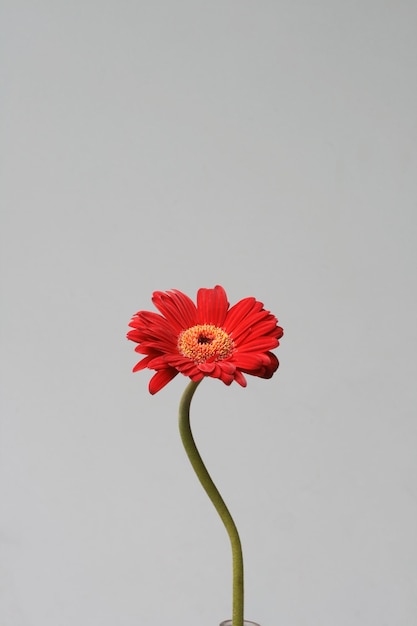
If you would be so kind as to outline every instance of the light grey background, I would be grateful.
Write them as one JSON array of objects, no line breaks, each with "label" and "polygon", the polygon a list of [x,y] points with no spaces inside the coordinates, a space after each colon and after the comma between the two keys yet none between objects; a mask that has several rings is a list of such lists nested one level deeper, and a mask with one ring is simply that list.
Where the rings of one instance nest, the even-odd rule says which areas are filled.
[{"label": "light grey background", "polygon": [[414,0],[155,1],[3,1],[1,5],[2,87],[2,352],[0,625],[5,626],[212,626],[231,616],[230,557],[227,537],[188,465],[177,434],[177,403],[187,380],[180,376],[153,398],[146,391],[150,372],[130,374],[137,357],[125,336],[129,317],[139,309],[151,309],[151,291],[179,288],[193,297],[200,286],[224,285],[232,302],[253,294],[278,316],[286,332],[278,353],[282,367],[270,382],[250,378],[247,390],[208,379],[199,389],[192,411],[196,439],[240,527],[247,571],[246,617],[267,626],[411,626],[417,623],[416,334],[415,269],[417,130],[417,6]]}]

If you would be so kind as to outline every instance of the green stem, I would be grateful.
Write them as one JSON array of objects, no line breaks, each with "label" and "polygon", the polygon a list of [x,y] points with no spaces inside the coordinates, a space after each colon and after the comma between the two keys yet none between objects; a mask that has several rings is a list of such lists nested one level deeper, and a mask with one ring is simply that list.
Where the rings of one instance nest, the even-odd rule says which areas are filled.
[{"label": "green stem", "polygon": [[243,626],[244,593],[243,560],[241,544],[236,526],[224,501],[212,480],[198,451],[192,434],[189,417],[191,400],[199,383],[191,381],[186,388],[181,399],[179,409],[179,426],[181,438],[187,455],[198,478],[217,511],[225,527],[231,542],[233,565],[233,599],[232,626]]}]

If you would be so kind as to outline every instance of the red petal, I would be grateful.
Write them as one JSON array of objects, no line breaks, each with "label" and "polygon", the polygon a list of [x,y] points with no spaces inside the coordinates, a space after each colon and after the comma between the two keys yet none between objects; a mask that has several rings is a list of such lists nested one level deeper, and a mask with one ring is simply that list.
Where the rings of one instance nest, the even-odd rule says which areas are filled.
[{"label": "red petal", "polygon": [[256,302],[255,298],[251,297],[243,299],[230,308],[227,314],[224,324],[224,329],[230,334],[232,334],[236,327],[246,316],[251,310],[254,306]]},{"label": "red petal", "polygon": [[216,365],[214,362],[206,362],[198,364],[198,369],[206,374],[212,374],[215,369]]},{"label": "red petal", "polygon": [[204,374],[202,372],[198,371],[198,373],[194,374],[190,374],[190,378],[195,382],[199,382],[200,381],[204,378]]},{"label": "red petal", "polygon": [[278,368],[279,367],[279,363],[278,359],[274,353],[270,352],[267,353],[270,359],[270,363],[267,367],[264,375],[263,378],[271,378],[274,373]]},{"label": "red petal", "polygon": [[242,386],[242,387],[246,387],[247,386],[247,382],[245,377],[242,372],[241,372],[238,370],[236,370],[234,378],[236,382]]},{"label": "red petal", "polygon": [[233,363],[227,360],[223,360],[218,362],[218,363],[221,368],[221,369],[230,374],[234,373],[236,369],[236,365]]},{"label": "red petal", "polygon": [[197,316],[197,310],[196,306],[192,300],[185,294],[177,290],[172,290],[173,296],[177,304],[179,310],[181,311],[185,324],[184,328],[188,328],[196,324]]},{"label": "red petal", "polygon": [[253,352],[251,351],[264,352],[274,348],[278,346],[278,341],[275,337],[269,336],[261,336],[253,339],[249,339],[239,344],[237,352],[241,351],[244,352]]},{"label": "red petal", "polygon": [[265,311],[266,315],[262,316],[259,312],[255,315],[248,315],[246,319],[236,328],[233,334],[233,338],[236,344],[243,343],[248,338],[252,339],[261,336],[267,336],[271,335],[276,337],[281,335],[278,330],[276,318]]},{"label": "red petal", "polygon": [[150,361],[155,357],[152,355],[148,356],[147,356],[135,365],[132,371],[135,372],[139,371],[147,367],[149,362]]},{"label": "red petal", "polygon": [[145,349],[146,352],[153,350],[159,353],[173,353],[176,349],[176,343],[175,343],[161,339],[161,340],[153,338],[149,339],[148,338],[141,341],[140,346]]},{"label": "red petal", "polygon": [[153,356],[156,356],[160,354],[157,350],[147,347],[149,346],[144,346],[140,344],[135,347],[134,351],[140,354],[153,354]]},{"label": "red petal", "polygon": [[149,369],[159,370],[168,368],[167,367],[167,361],[165,357],[165,355],[157,355],[159,356],[155,356],[150,360],[148,365]]},{"label": "red petal", "polygon": [[188,358],[178,354],[169,354],[164,356],[165,362],[170,366],[176,369],[183,374],[191,377],[193,375],[199,372],[199,370],[196,364]]},{"label": "red petal", "polygon": [[171,352],[176,349],[177,341],[177,334],[170,323],[160,315],[155,313],[143,311],[138,313],[131,325],[135,328],[127,333],[128,339],[154,348],[159,351],[166,352]]},{"label": "red petal", "polygon": [[180,291],[173,290],[166,292],[154,292],[152,299],[154,304],[164,316],[172,325],[173,329],[176,334],[196,324],[197,314],[196,308],[191,299]]},{"label": "red petal", "polygon": [[252,375],[266,379],[268,379],[272,377],[274,373],[277,369],[279,365],[278,359],[276,357],[272,352],[268,352],[264,355],[269,359],[269,363],[261,366],[259,369],[248,369],[239,366],[239,369]]},{"label": "red petal", "polygon": [[235,353],[234,357],[234,361],[237,368],[244,370],[247,372],[260,370],[261,367],[268,365],[270,361],[269,357],[265,354],[251,353]]},{"label": "red petal", "polygon": [[226,371],[218,362],[219,368],[218,377],[223,382],[227,385],[230,385],[233,381],[235,377],[233,373]]},{"label": "red petal", "polygon": [[179,372],[173,368],[166,369],[160,370],[150,379],[149,385],[149,392],[153,395],[159,391],[175,377]]},{"label": "red petal", "polygon": [[132,330],[127,333],[127,339],[136,342],[140,342],[141,338],[141,334],[140,331],[136,330]]},{"label": "red petal", "polygon": [[197,307],[198,323],[203,324],[211,324],[222,327],[226,316],[229,305],[224,287],[218,285],[211,289],[207,289],[203,288],[198,290],[197,297]]},{"label": "red petal", "polygon": [[257,325],[268,319],[270,315],[268,311],[263,309],[261,310],[253,310],[246,315],[240,322],[236,324],[235,328],[232,334],[233,339],[236,341],[240,341],[242,336],[246,336],[247,334],[255,331]]},{"label": "red petal", "polygon": [[180,372],[185,376],[191,377],[194,381],[194,376],[200,373],[198,368],[197,367],[193,362],[188,362],[190,363],[185,363],[178,366],[177,367],[178,371]]}]

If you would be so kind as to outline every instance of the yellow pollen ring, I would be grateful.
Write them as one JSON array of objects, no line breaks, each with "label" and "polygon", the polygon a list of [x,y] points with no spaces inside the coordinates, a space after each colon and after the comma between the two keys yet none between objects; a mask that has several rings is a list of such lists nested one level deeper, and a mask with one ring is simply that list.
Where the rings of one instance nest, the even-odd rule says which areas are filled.
[{"label": "yellow pollen ring", "polygon": [[224,330],[214,325],[204,324],[191,327],[181,332],[178,338],[178,349],[181,354],[197,363],[202,363],[208,360],[221,360],[227,358],[233,350],[234,346],[233,340],[229,336]]}]

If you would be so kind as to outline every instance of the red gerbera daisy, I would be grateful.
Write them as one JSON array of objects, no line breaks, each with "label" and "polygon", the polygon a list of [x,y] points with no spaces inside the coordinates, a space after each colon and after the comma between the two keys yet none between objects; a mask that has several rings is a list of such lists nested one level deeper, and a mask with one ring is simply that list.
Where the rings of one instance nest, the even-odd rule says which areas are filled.
[{"label": "red gerbera daisy", "polygon": [[152,300],[160,313],[140,311],[135,314],[128,325],[132,328],[127,335],[128,339],[138,343],[135,351],[146,356],[133,368],[134,372],[147,368],[156,371],[149,384],[149,390],[152,395],[160,390],[180,372],[196,382],[207,376],[218,378],[229,386],[234,380],[244,387],[247,385],[244,373],[270,379],[280,363],[270,350],[277,347],[283,331],[274,315],[264,309],[263,304],[252,297],[245,298],[230,308],[225,291],[220,285],[213,289],[200,289],[197,294],[197,305],[186,295],[180,291],[154,292]]}]

